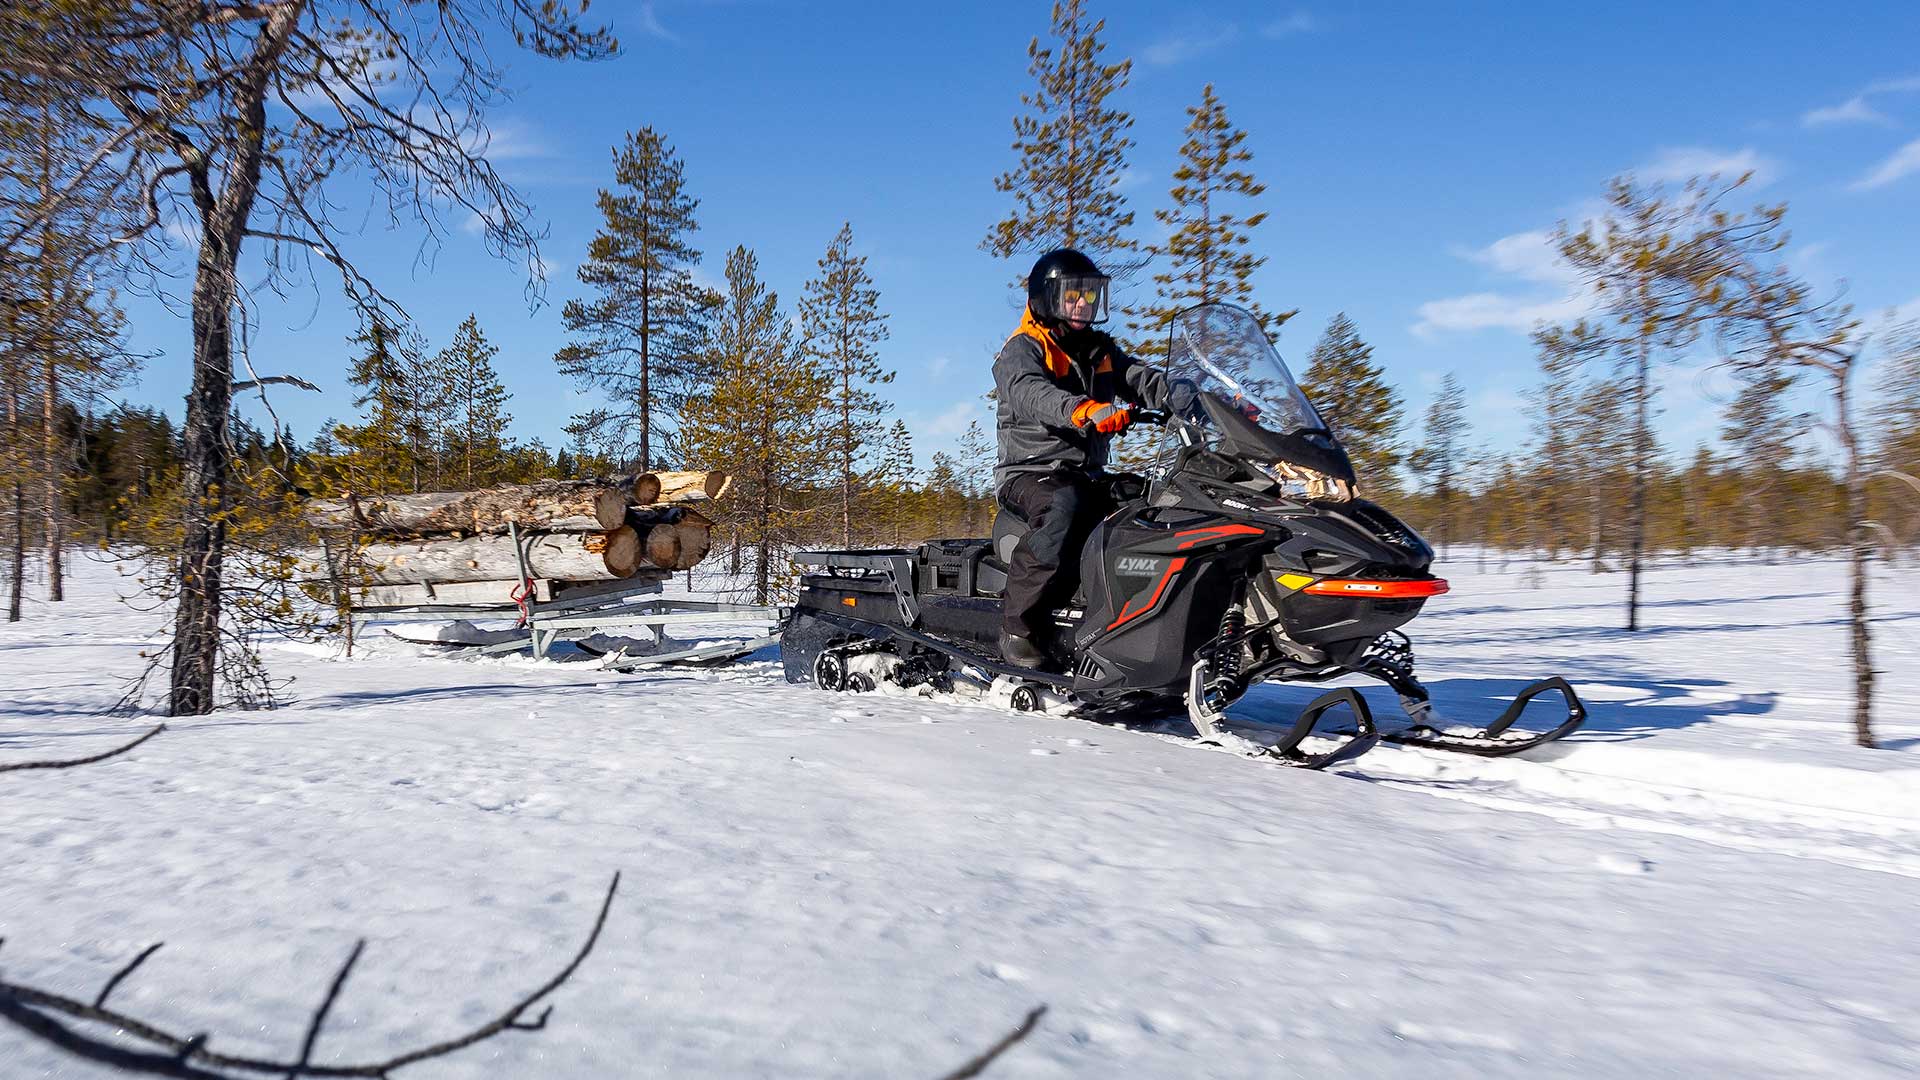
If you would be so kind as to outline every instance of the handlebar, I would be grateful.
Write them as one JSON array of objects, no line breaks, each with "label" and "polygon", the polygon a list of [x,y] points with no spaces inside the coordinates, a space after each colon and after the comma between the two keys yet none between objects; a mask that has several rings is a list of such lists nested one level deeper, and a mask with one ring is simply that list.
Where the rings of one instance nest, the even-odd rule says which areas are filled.
[{"label": "handlebar", "polygon": [[1164,425],[1170,417],[1170,412],[1165,410],[1155,410],[1138,408],[1132,410],[1133,421],[1137,424],[1145,424]]}]

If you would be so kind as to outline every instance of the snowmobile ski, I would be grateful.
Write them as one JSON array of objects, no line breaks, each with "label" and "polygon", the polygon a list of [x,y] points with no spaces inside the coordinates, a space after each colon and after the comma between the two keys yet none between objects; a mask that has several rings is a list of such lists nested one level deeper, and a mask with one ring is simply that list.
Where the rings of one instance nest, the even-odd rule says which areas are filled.
[{"label": "snowmobile ski", "polygon": [[[1447,723],[1426,699],[1401,698],[1414,725],[1403,729],[1381,733],[1383,739],[1397,744],[1456,752],[1486,757],[1498,757],[1517,754],[1560,739],[1581,727],[1588,714],[1574,687],[1555,675],[1526,687],[1496,720],[1478,733],[1462,734],[1446,731],[1441,725]],[[1550,691],[1558,691],[1565,699],[1568,715],[1556,726],[1546,731],[1513,733],[1512,727],[1532,699]]]}]

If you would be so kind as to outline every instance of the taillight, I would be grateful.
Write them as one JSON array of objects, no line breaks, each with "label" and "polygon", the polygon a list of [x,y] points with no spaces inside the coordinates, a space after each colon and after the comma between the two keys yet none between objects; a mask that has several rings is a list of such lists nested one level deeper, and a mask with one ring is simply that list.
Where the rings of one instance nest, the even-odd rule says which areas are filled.
[{"label": "taillight", "polygon": [[1306,586],[1302,591],[1313,595],[1394,599],[1430,597],[1448,592],[1450,587],[1444,579],[1434,579],[1393,581],[1349,579],[1326,579]]}]

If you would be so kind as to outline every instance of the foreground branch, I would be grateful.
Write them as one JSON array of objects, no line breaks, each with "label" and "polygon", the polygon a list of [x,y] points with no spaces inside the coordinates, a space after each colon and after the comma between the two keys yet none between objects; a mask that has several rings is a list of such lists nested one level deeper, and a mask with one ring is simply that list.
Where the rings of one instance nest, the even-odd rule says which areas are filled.
[{"label": "foreground branch", "polygon": [[983,1053],[964,1064],[958,1069],[944,1076],[939,1080],[968,1080],[979,1075],[994,1061],[1007,1050],[1026,1038],[1036,1027],[1049,1008],[1043,1004],[1031,1010],[1021,1025]]},{"label": "foreground branch", "polygon": [[65,760],[44,760],[0,765],[0,772],[39,769],[62,769],[99,762],[130,751],[160,733],[166,730],[166,724],[160,724],[134,740],[115,749],[85,758]]},{"label": "foreground branch", "polygon": [[[309,1064],[321,1029],[363,948],[364,941],[357,943],[309,1021],[298,1061],[288,1062],[221,1054],[207,1050],[208,1034],[184,1038],[103,1006],[109,992],[159,946],[152,946],[114,975],[92,1004],[0,979],[0,1015],[25,1031],[74,1054],[131,1071],[196,1080],[231,1080],[231,1072],[272,1073],[289,1077],[385,1077],[400,1067],[456,1052],[509,1030],[528,1031],[543,1029],[552,1010],[550,1005],[531,1021],[523,1015],[570,979],[593,949],[604,926],[621,878],[615,873],[587,940],[559,973],[489,1021],[460,1036],[376,1062],[339,1066]],[[160,1048],[163,1053],[131,1049],[82,1033],[47,1014],[55,1013],[112,1027],[121,1034]]]}]

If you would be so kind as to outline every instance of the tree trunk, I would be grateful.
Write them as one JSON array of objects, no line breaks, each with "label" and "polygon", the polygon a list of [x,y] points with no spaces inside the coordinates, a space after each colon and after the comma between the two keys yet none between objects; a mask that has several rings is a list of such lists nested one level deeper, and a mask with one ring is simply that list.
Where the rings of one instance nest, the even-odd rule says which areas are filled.
[{"label": "tree trunk", "polygon": [[175,716],[204,714],[214,709],[220,640],[221,575],[226,538],[225,516],[231,504],[227,447],[232,384],[231,319],[236,287],[235,267],[257,195],[264,155],[265,99],[269,82],[304,6],[303,0],[291,0],[268,16],[234,89],[231,157],[217,198],[213,193],[204,149],[185,155],[202,230],[192,297],[193,375],[183,430],[183,534],[176,564],[178,580],[172,662],[167,712]]},{"label": "tree trunk", "polygon": [[25,557],[25,511],[22,485],[17,479],[13,485],[13,540],[10,573],[8,623],[21,621]]},{"label": "tree trunk", "polygon": [[494,534],[507,533],[509,523],[551,531],[606,531],[624,525],[628,510],[627,493],[619,488],[589,482],[542,482],[473,491],[374,496],[352,499],[313,499],[303,513],[309,523],[324,529],[356,528],[362,531],[394,536],[457,532]]},{"label": "tree trunk", "polygon": [[1868,598],[1869,540],[1867,532],[1866,481],[1851,416],[1850,379],[1854,367],[1849,360],[1835,374],[1836,433],[1845,457],[1844,526],[1849,558],[1849,618],[1851,655],[1855,686],[1854,731],[1856,744],[1869,749],[1877,746],[1871,728],[1872,699],[1875,674],[1872,664]]},{"label": "tree trunk", "polygon": [[[42,265],[43,287],[41,301],[43,305],[42,333],[43,361],[41,465],[44,484],[44,528],[49,601],[60,602],[64,599],[62,555],[63,536],[60,520],[60,473],[57,449],[57,405],[59,390],[56,342],[50,329],[56,304],[55,258],[51,251],[56,243],[53,215],[49,215],[44,222],[40,253]],[[52,110],[42,105],[40,150],[41,155],[40,192],[43,203],[53,200],[52,173]]]},{"label": "tree trunk", "polygon": [[[464,539],[445,539],[374,543],[362,548],[356,557],[366,584],[392,585],[427,583],[434,584],[518,579],[521,569],[511,536],[477,536]],[[641,538],[628,526],[602,533],[559,533],[521,536],[531,577],[565,581],[591,581],[627,578],[639,570],[644,560]],[[663,526],[670,537],[673,526]]]},{"label": "tree trunk", "polygon": [[1647,345],[1641,344],[1636,360],[1634,445],[1629,520],[1629,578],[1626,631],[1637,632],[1642,562],[1646,528],[1646,474],[1650,464],[1651,434],[1649,424],[1649,358]]}]

